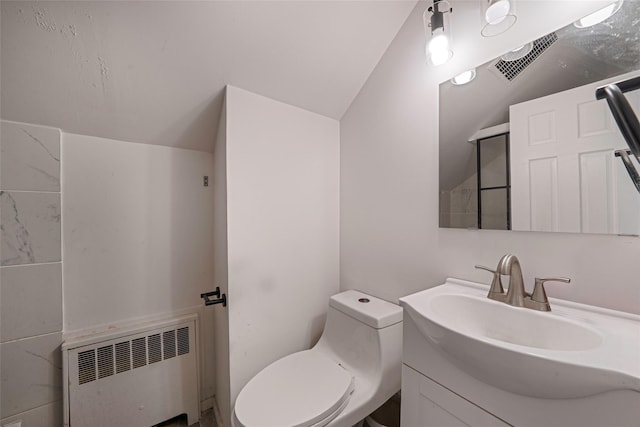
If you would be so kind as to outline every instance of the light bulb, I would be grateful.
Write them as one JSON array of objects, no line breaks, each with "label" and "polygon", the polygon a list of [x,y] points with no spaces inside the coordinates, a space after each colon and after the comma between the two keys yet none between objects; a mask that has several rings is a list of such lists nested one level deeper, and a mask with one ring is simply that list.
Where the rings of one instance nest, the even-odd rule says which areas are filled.
[{"label": "light bulb", "polygon": [[430,55],[430,60],[432,64],[436,66],[441,65],[445,63],[452,57],[452,53],[451,52],[447,50],[448,51],[444,51],[432,52]]},{"label": "light bulb", "polygon": [[449,44],[449,40],[442,28],[433,31],[431,40],[429,42],[427,48],[427,56],[432,64],[437,66],[443,64],[449,60],[453,55]]},{"label": "light bulb", "polygon": [[447,37],[443,34],[437,34],[432,37],[428,45],[428,49],[431,54],[440,52],[448,50],[449,46],[449,42]]},{"label": "light bulb", "polygon": [[492,2],[485,12],[485,19],[488,24],[495,25],[501,23],[506,17],[509,14],[511,6],[508,0],[498,0],[493,2]]}]

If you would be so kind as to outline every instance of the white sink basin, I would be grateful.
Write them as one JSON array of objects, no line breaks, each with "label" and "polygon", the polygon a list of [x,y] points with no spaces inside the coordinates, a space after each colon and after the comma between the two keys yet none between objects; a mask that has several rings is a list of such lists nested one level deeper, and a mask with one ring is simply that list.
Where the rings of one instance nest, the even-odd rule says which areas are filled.
[{"label": "white sink basin", "polygon": [[513,393],[542,398],[577,398],[619,389],[640,390],[640,316],[555,299],[551,299],[552,312],[541,312],[525,308],[519,308],[486,298],[488,286],[449,278],[445,284],[400,299],[400,303],[425,338],[438,349],[446,354],[449,361],[472,376],[486,383]]},{"label": "white sink basin", "polygon": [[576,350],[586,350],[595,348],[602,344],[603,339],[601,334],[596,330],[584,324],[556,316],[551,316],[525,309],[514,309],[511,305],[487,303],[486,298],[459,294],[442,294],[431,297],[429,309],[434,313],[431,317],[435,322],[439,320],[442,325],[469,336],[482,337],[504,342],[543,349],[571,351]]}]

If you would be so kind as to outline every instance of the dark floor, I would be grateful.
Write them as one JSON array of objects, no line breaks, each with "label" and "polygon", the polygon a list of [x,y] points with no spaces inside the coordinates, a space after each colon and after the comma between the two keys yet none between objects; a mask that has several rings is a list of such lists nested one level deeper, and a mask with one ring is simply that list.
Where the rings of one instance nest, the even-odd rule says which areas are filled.
[{"label": "dark floor", "polygon": [[217,427],[217,425],[214,414],[212,409],[209,409],[201,414],[200,421],[189,426],[187,424],[187,418],[186,414],[176,417],[170,420],[169,420],[152,427]]}]

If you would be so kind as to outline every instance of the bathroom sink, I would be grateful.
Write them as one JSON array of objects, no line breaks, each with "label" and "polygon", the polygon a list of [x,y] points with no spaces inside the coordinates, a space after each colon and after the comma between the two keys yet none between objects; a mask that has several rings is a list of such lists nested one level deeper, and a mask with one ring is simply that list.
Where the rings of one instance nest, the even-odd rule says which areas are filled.
[{"label": "bathroom sink", "polygon": [[517,309],[502,303],[493,303],[480,296],[473,296],[458,294],[434,295],[430,301],[429,309],[432,313],[430,318],[455,331],[470,336],[479,337],[530,347],[543,349],[571,351],[592,349],[602,344],[602,334],[592,327],[564,318],[556,316],[551,316],[525,309]]},{"label": "bathroom sink", "polygon": [[640,390],[640,316],[551,298],[552,312],[542,312],[513,306],[486,298],[488,287],[480,284],[449,278],[445,284],[400,299],[401,304],[410,318],[430,344],[446,354],[448,360],[466,373],[486,383],[510,392],[540,398],[577,398],[620,389]]}]

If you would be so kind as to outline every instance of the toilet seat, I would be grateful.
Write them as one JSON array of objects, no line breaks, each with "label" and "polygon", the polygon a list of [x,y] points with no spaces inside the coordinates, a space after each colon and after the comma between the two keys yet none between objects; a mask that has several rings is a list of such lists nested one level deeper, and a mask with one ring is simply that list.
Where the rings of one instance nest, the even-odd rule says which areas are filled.
[{"label": "toilet seat", "polygon": [[235,404],[234,419],[237,427],[312,427],[325,425],[339,414],[345,407],[354,389],[354,377],[340,365],[317,351],[309,350],[289,355],[275,362],[264,369],[249,381],[239,394]]}]

